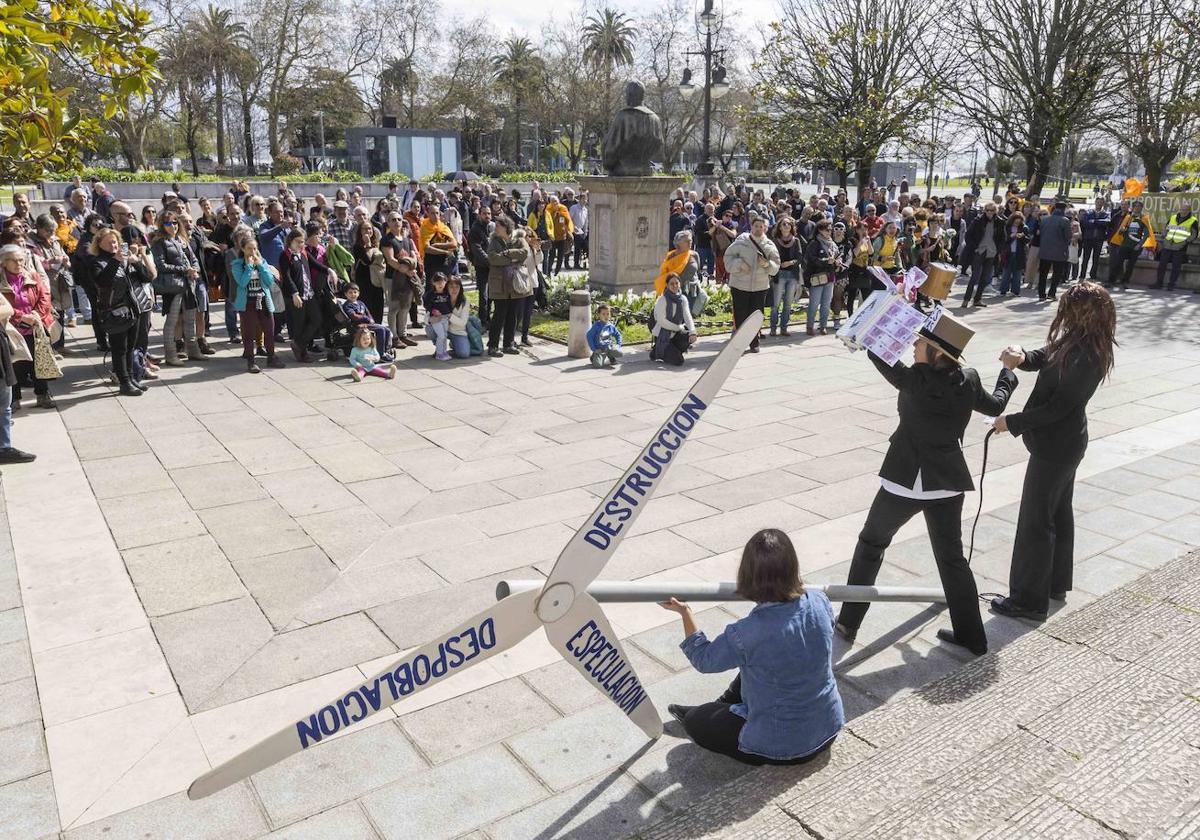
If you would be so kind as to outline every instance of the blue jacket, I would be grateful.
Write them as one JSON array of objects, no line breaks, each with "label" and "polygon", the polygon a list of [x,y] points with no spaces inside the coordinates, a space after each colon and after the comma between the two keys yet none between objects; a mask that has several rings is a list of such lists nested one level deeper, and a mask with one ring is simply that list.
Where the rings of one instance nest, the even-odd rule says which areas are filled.
[{"label": "blue jacket", "polygon": [[742,703],[731,706],[731,711],[747,720],[739,738],[739,748],[744,752],[784,760],[812,754],[837,735],[844,724],[844,711],[832,668],[833,611],[827,596],[812,590],[794,601],[758,604],[746,617],[731,624],[711,643],[700,630],[683,641],[681,648],[693,666],[702,673],[713,673],[740,668]]},{"label": "blue jacket", "polygon": [[610,322],[597,321],[592,324],[586,336],[589,349],[595,351],[613,344],[617,347],[622,346],[622,337],[620,331],[614,323]]},{"label": "blue jacket", "polygon": [[278,265],[286,245],[285,238],[289,228],[282,221],[279,225],[271,226],[264,224],[256,234],[261,255],[270,265]]},{"label": "blue jacket", "polygon": [[1089,208],[1078,215],[1083,241],[1091,242],[1098,238],[1107,239],[1111,220],[1111,213],[1107,209],[1100,211]]},{"label": "blue jacket", "polygon": [[[247,302],[247,291],[253,264],[247,265],[244,259],[240,257],[233,260],[232,267],[233,278],[236,285],[236,292],[234,300],[234,311],[245,311]],[[269,265],[264,258],[258,264],[259,275],[267,310],[274,313],[274,305],[270,289],[275,283],[274,277],[271,273]]]}]

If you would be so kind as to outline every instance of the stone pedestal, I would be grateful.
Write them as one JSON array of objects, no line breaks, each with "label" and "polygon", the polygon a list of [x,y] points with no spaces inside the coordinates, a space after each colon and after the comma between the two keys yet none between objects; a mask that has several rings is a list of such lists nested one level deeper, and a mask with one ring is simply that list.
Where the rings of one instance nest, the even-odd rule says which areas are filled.
[{"label": "stone pedestal", "polygon": [[641,292],[652,289],[660,265],[668,249],[669,214],[668,197],[679,184],[670,178],[638,177],[583,176],[579,179],[581,188],[589,191],[589,285],[610,294],[618,294],[626,290]]},{"label": "stone pedestal", "polygon": [[591,327],[591,299],[588,290],[571,290],[570,297],[568,346],[568,356],[572,358],[590,358],[590,351],[587,341],[587,334]]}]

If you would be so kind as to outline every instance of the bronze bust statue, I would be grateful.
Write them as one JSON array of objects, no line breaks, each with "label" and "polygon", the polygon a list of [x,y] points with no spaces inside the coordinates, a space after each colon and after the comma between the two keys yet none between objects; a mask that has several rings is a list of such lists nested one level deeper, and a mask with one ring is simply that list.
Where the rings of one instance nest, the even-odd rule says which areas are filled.
[{"label": "bronze bust statue", "polygon": [[603,148],[603,162],[609,176],[645,176],[651,174],[651,159],[661,153],[663,142],[661,119],[652,111],[643,105],[645,91],[643,85],[636,81],[631,81],[625,86],[626,106],[616,113],[606,136]]}]

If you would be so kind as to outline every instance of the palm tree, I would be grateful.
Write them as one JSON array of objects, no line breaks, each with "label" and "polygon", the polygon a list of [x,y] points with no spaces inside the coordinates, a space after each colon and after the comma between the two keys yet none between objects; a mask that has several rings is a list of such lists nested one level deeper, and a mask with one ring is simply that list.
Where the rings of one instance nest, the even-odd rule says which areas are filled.
[{"label": "palm tree", "polygon": [[233,12],[228,9],[222,9],[209,4],[205,12],[192,19],[190,27],[214,82],[214,103],[216,127],[216,150],[218,166],[223,167],[225,162],[224,106],[225,81],[231,74],[231,67],[237,52],[245,47],[248,33],[244,24],[233,20]]},{"label": "palm tree", "polygon": [[611,118],[613,110],[611,105],[612,79],[615,69],[633,63],[633,47],[636,31],[631,20],[623,13],[605,6],[599,13],[592,13],[588,17],[582,31],[584,48],[583,57],[590,65],[603,71],[604,85],[604,109],[605,119]]},{"label": "palm tree", "polygon": [[494,57],[492,61],[496,81],[507,89],[511,98],[515,128],[515,159],[519,165],[521,155],[521,110],[526,97],[537,84],[544,72],[544,64],[530,40],[524,37],[510,36],[502,45],[502,52]]}]

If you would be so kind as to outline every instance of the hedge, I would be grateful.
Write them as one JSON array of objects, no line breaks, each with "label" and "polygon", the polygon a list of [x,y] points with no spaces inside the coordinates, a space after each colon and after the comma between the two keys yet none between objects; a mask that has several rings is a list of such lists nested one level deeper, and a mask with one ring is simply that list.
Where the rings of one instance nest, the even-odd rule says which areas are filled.
[{"label": "hedge", "polygon": [[355,183],[371,180],[386,182],[390,179],[381,176],[373,179],[364,179],[359,173],[341,170],[332,172],[306,173],[276,177],[261,176],[251,177],[232,175],[204,174],[197,176],[182,171],[174,172],[167,170],[142,170],[134,172],[103,167],[84,167],[80,170],[63,173],[48,173],[43,180],[54,182],[66,182],[77,173],[86,181],[93,176],[106,183],[228,183],[234,180],[243,180],[248,183],[277,181],[281,179],[296,183],[322,183],[326,182]]}]

